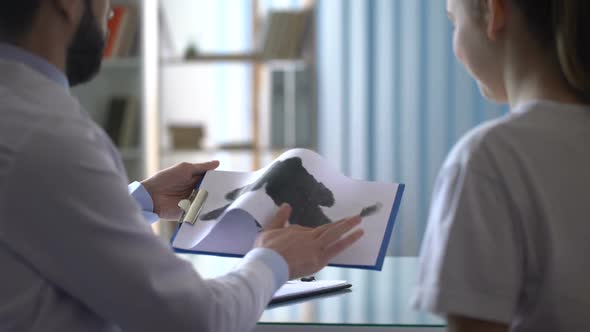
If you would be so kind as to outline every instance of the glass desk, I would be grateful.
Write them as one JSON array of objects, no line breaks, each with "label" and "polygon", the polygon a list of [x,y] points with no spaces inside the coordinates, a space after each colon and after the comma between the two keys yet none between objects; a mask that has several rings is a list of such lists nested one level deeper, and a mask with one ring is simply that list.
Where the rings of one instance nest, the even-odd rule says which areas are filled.
[{"label": "glass desk", "polygon": [[[263,314],[255,331],[263,332],[278,331],[334,331],[338,332],[367,331],[406,331],[411,332],[434,331],[444,331],[444,321],[438,317],[425,313],[415,311],[411,307],[411,299],[418,269],[418,259],[414,257],[386,257],[383,267],[381,272],[329,267],[315,274],[316,279],[323,280],[337,279],[346,280],[353,285],[351,289],[336,293],[278,304],[267,308]],[[226,273],[236,265],[238,259],[199,255],[183,255],[179,256],[190,261],[200,274],[206,277],[213,277]]]}]

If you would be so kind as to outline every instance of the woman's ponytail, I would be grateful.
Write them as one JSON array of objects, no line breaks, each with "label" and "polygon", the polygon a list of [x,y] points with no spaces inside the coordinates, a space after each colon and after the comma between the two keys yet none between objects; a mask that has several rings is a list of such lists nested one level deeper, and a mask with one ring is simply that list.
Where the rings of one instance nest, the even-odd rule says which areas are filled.
[{"label": "woman's ponytail", "polygon": [[521,9],[529,26],[542,47],[554,50],[564,77],[577,94],[585,100],[590,101],[590,0],[512,0]]}]

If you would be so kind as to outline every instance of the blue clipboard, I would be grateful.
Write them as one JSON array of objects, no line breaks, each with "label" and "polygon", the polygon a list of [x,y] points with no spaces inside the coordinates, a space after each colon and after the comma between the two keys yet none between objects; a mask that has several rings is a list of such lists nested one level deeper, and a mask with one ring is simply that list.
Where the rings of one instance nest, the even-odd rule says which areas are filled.
[{"label": "blue clipboard", "polygon": [[[329,264],[328,266],[351,268],[381,271],[386,254],[386,253],[391,237],[400,206],[405,187],[405,184],[399,184],[391,212],[387,224],[386,230],[385,230],[378,256],[375,265],[355,265],[333,264]],[[244,255],[229,254],[208,252],[173,248],[172,244],[180,229],[181,223],[176,229],[170,240],[170,244],[174,252],[185,254],[194,254],[209,255],[223,257],[242,258]],[[199,185],[195,188],[198,189]]]}]

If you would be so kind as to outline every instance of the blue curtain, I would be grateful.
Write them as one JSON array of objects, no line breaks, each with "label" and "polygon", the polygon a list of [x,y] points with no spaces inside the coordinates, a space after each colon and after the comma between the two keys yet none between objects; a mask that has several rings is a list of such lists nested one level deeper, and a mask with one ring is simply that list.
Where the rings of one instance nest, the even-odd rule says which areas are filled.
[{"label": "blue curtain", "polygon": [[439,168],[449,150],[462,134],[479,123],[504,113],[505,107],[492,104],[482,98],[476,84],[455,59],[452,50],[452,31],[446,15],[445,0],[317,0],[319,96],[319,151],[352,178],[406,183],[406,190],[391,242],[389,254],[417,256],[427,220],[431,192]]}]

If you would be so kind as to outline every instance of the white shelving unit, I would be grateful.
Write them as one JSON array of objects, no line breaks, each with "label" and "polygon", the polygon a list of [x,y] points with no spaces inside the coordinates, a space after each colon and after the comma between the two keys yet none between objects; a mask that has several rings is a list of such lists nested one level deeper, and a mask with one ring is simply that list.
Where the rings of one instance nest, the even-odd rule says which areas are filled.
[{"label": "white shelving unit", "polygon": [[[268,90],[268,72],[270,68],[282,67],[286,65],[290,67],[305,67],[304,62],[290,61],[286,63],[261,63],[253,54],[214,54],[187,61],[182,60],[162,61],[159,55],[159,22],[160,8],[163,0],[113,0],[113,4],[130,5],[136,6],[140,15],[141,49],[139,56],[104,60],[101,71],[93,81],[83,86],[73,89],[73,94],[77,96],[84,107],[97,122],[103,123],[109,100],[114,96],[123,95],[134,96],[139,103],[140,109],[138,118],[140,135],[139,144],[135,147],[122,150],[121,153],[131,180],[142,179],[184,157],[190,157],[187,153],[163,151],[161,137],[165,128],[160,128],[162,109],[160,103],[160,67],[188,64],[237,63],[251,64],[252,69],[251,75],[253,90],[250,100],[252,111],[252,139],[255,144],[254,148],[248,151],[252,154],[250,170],[263,166],[270,156],[276,155],[277,151],[269,151],[261,138],[267,136],[260,127],[265,125],[263,117],[266,97],[264,90]],[[224,151],[212,152],[200,151],[192,156],[242,155],[245,151]],[[253,0],[256,11],[252,23],[254,33],[258,35],[261,31],[258,0]]]},{"label": "white shelving unit", "polygon": [[104,60],[100,71],[96,78],[85,85],[73,88],[72,92],[80,101],[82,105],[99,124],[104,123],[109,101],[113,96],[131,96],[137,101],[139,106],[138,115],[136,120],[140,138],[137,146],[121,149],[121,154],[130,180],[140,180],[153,173],[158,169],[158,141],[159,133],[157,128],[158,110],[158,63],[157,59],[158,45],[157,25],[158,7],[158,0],[114,0],[112,5],[134,5],[138,10],[140,29],[140,48],[139,55],[135,57],[112,58]]},{"label": "white shelving unit", "polygon": [[[220,65],[240,65],[249,66],[251,91],[248,102],[242,107],[251,109],[250,127],[252,148],[240,150],[218,150],[213,147],[209,138],[205,141],[203,150],[190,152],[182,151],[172,151],[167,139],[163,141],[160,167],[164,168],[182,161],[198,162],[210,159],[221,159],[223,168],[235,170],[255,170],[264,166],[281,152],[273,149],[270,139],[270,115],[269,106],[271,75],[272,70],[277,70],[287,73],[284,75],[288,96],[283,103],[287,105],[285,121],[294,122],[295,116],[294,99],[294,86],[295,72],[303,70],[313,65],[307,58],[283,60],[265,60],[254,50],[245,50],[241,52],[228,52],[224,53],[204,51],[196,54],[194,58],[183,59],[179,53],[160,59],[160,65],[162,69],[163,77],[170,77],[172,73],[182,75],[191,70],[204,75],[196,75],[191,79],[194,85],[191,97],[206,106],[215,105],[209,99],[210,95],[203,95],[199,88],[199,84],[207,84],[207,68]],[[261,0],[252,0],[252,11],[250,24],[254,40],[259,40],[264,34],[263,21],[267,13]],[[169,104],[162,107],[162,124],[166,125],[166,118],[172,118],[169,112],[174,112],[177,105],[184,106],[193,105],[178,100],[184,96],[175,89],[172,99],[167,92],[162,94],[163,100]],[[203,121],[211,121],[209,112],[215,112],[213,107],[204,112],[202,107],[189,116],[182,112],[182,117],[189,122],[196,123]],[[285,124],[286,145],[290,147],[296,147],[295,139],[294,126]],[[168,25],[174,26],[175,22],[184,20],[172,17],[166,20]],[[310,0],[305,1],[304,7],[313,7],[315,2]],[[166,138],[166,128],[162,128],[162,137]],[[185,15],[191,15],[189,10]],[[165,0],[160,0],[161,5]]]},{"label": "white shelving unit", "polygon": [[102,71],[121,70],[128,70],[139,71],[142,65],[140,57],[125,57],[123,58],[114,58],[105,60],[102,65]]}]

